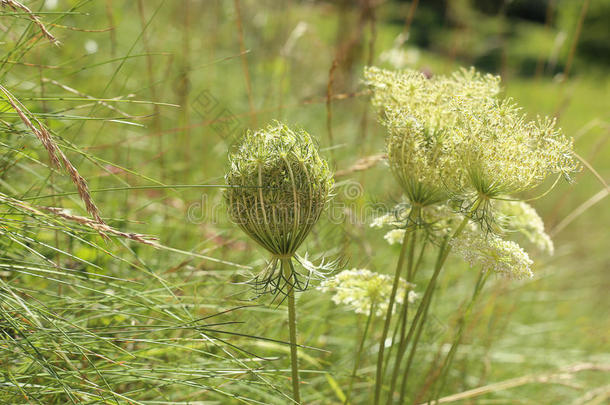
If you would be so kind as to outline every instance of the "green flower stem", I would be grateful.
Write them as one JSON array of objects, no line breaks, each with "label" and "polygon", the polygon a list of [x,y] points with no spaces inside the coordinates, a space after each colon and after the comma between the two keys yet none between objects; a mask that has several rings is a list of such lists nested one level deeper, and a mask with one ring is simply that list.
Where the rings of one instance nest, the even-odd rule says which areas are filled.
[{"label": "green flower stem", "polygon": [[[408,305],[403,305],[400,315],[401,320],[400,324],[397,324],[394,330],[392,341],[396,341],[396,337],[400,329],[401,335],[400,341],[402,345],[402,343],[405,339],[406,331],[406,325],[408,318]],[[424,239],[422,246],[420,250],[419,255],[411,276],[407,275],[408,282],[412,282],[414,278],[417,271],[420,267],[427,244],[427,240]],[[411,290],[410,289],[405,291],[404,299],[403,302],[408,303],[409,294]],[[387,357],[391,357],[390,352]],[[392,346],[390,350],[391,353]]]},{"label": "green flower stem", "polygon": [[[403,305],[400,315],[401,319],[401,323],[399,325],[397,324],[394,330],[392,341],[396,341],[396,337],[400,328],[401,338],[400,342],[403,342],[405,339],[406,329],[406,325],[408,318],[408,306]],[[428,240],[424,239],[416,264],[411,275],[407,275],[408,282],[412,282],[415,277],[415,275],[420,267]],[[410,290],[406,290],[405,293],[403,302],[408,302]],[[392,357],[389,353],[387,357]]]},{"label": "green flower stem", "polygon": [[363,350],[371,321],[375,312],[376,306],[374,301],[371,306],[363,333],[356,356],[354,367],[351,375],[348,389],[344,404],[348,404],[350,399],[353,387],[354,380],[360,365]]},{"label": "green flower stem", "polygon": [[[288,285],[289,290],[287,291],[290,339],[291,359],[292,380],[293,396],[294,401],[298,404],[301,404],[299,382],[299,369],[298,362],[297,339],[296,307],[295,302],[295,293],[293,285]],[[293,267],[290,259],[282,259],[281,264],[284,277],[288,280],[292,278]]]},{"label": "green flower stem", "polygon": [[[374,401],[374,405],[379,405],[380,398],[383,381],[385,341],[387,337],[390,327],[393,309],[400,278],[400,275],[406,254],[410,231],[407,227],[403,240],[394,278],[392,290],[389,301],[379,347],[377,362]],[[409,224],[413,218],[414,210],[411,210],[406,224]]]},{"label": "green flower stem", "polygon": [[412,364],[423,328],[428,311],[431,300],[429,300],[425,303],[424,314],[421,322],[417,326],[417,330],[414,337],[413,344],[408,356],[407,361],[401,382],[400,398],[399,403],[404,403],[405,395],[406,395],[407,379],[410,368]]},{"label": "green flower stem", "polygon": [[481,271],[477,280],[471,299],[468,304],[466,309],[459,319],[459,328],[448,354],[442,366],[439,380],[439,384],[437,388],[434,392],[433,398],[437,401],[445,385],[448,373],[462,338],[465,327],[470,317],[473,308],[489,276],[490,272],[488,271]]},{"label": "green flower stem", "polygon": [[[429,282],[423,297],[422,301],[419,306],[408,333],[406,340],[407,346],[421,320],[421,325],[418,329],[416,338],[413,343],[408,359],[406,368],[403,374],[401,385],[401,392],[400,403],[404,403],[404,398],[406,390],[406,386],[408,379],[408,375],[413,358],[416,351],[420,335],[427,318],[428,310],[435,287],[437,279],[442,269],[451,250],[451,245],[449,245],[449,240],[455,238],[461,234],[465,228],[469,220],[466,215],[452,236],[445,238],[440,248],[433,274]],[[472,209],[475,211],[479,204],[475,204]]]},{"label": "green flower stem", "polygon": [[411,282],[414,280],[418,270],[421,266],[423,259],[428,240],[424,238],[423,241],[418,257],[418,258],[413,269],[412,274],[408,275],[408,279],[407,281]]},{"label": "green flower stem", "polygon": [[[398,346],[392,344],[387,352],[386,357],[388,359],[384,365],[383,374],[385,377],[395,346],[399,353],[399,351],[405,336],[406,332],[406,319],[408,315],[408,298],[409,290],[408,287],[405,291],[404,297],[403,304],[400,310],[399,317],[400,322],[396,322],[392,336],[391,342],[399,342]],[[409,250],[412,248],[410,244],[407,253],[407,270],[409,267]],[[409,243],[412,244],[413,242],[413,237]],[[407,273],[407,279],[409,276]]]},{"label": "green flower stem", "polygon": [[[394,366],[392,374],[389,394],[386,403],[391,404],[402,359],[406,349],[407,340],[406,339],[406,328],[408,315],[409,303],[408,297],[409,295],[409,289],[406,289],[401,312],[401,328],[400,341],[395,359]],[[407,282],[412,282],[414,270],[414,255],[417,238],[417,230],[415,230],[411,239],[408,253],[407,264]],[[417,264],[419,264],[421,260],[417,260]]]}]

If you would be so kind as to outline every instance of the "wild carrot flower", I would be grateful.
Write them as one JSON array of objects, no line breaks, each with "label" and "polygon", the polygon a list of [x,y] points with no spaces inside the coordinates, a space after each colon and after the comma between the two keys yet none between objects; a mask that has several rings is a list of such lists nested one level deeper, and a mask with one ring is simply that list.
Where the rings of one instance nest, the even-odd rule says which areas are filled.
[{"label": "wild carrot flower", "polygon": [[[499,98],[500,77],[463,69],[450,76],[434,76],[429,79],[421,73],[412,70],[392,71],[372,67],[364,69],[365,82],[372,91],[372,102],[378,111],[379,119],[387,131],[387,156],[391,171],[404,192],[411,208],[408,219],[411,223],[400,226],[382,217],[375,224],[395,227],[385,237],[392,244],[401,233],[404,238],[394,278],[394,283],[378,351],[374,404],[379,404],[383,383],[385,340],[389,332],[397,282],[406,256],[408,273],[412,275],[413,249],[419,232],[424,230],[428,240],[439,240],[439,255],[424,300],[432,295],[437,278],[451,250],[463,256],[468,263],[482,267],[483,271],[500,273],[513,278],[531,277],[531,259],[517,243],[503,239],[506,230],[501,226],[510,223],[548,250],[550,239],[544,237],[540,221],[527,226],[515,219],[496,221],[496,200],[536,188],[551,175],[560,174],[567,178],[578,168],[574,155],[572,141],[563,135],[551,119],[529,120],[511,100]],[[521,208],[518,216],[533,218],[531,211]],[[399,368],[395,367],[391,387],[393,391]],[[413,232],[412,244],[405,243]]]},{"label": "wild carrot flower", "polygon": [[442,77],[429,79],[419,72],[407,70],[401,71],[392,71],[372,67],[365,69],[365,81],[373,92],[372,103],[378,109],[380,120],[388,131],[387,146],[388,160],[391,170],[411,203],[426,206],[447,200],[448,194],[445,189],[444,180],[454,170],[456,159],[452,149],[453,143],[450,139],[452,125],[457,119],[457,114],[449,105],[452,97],[459,97],[464,100],[475,100],[488,97],[498,92],[498,80],[491,75],[483,76],[473,71],[463,71],[449,78]]},{"label": "wild carrot flower", "polygon": [[538,187],[549,175],[562,174],[567,177],[578,168],[573,155],[572,141],[564,136],[555,126],[555,120],[541,119],[534,121],[528,121],[516,105],[509,100],[499,100],[491,98],[477,103],[454,102],[454,107],[459,113],[459,118],[454,127],[453,148],[455,152],[457,170],[452,171],[453,175],[446,183],[452,194],[466,202],[465,207],[473,206],[473,201],[482,202],[481,209],[489,208],[488,201],[504,195],[520,193]]},{"label": "wild carrot flower", "polygon": [[572,142],[555,127],[555,121],[550,119],[528,120],[511,100],[503,100],[498,97],[500,80],[498,76],[480,74],[473,69],[460,71],[448,77],[438,76],[428,79],[422,74],[411,70],[391,71],[371,67],[365,70],[365,82],[373,91],[372,103],[379,110],[380,122],[388,129],[387,150],[390,167],[410,202],[424,206],[441,202],[449,198],[460,203],[464,213],[476,207],[479,218],[488,214],[489,200],[503,195],[519,193],[540,185],[549,175],[560,173],[567,177],[578,168],[573,156]]},{"label": "wild carrot flower", "polygon": [[493,271],[509,278],[514,278],[518,279],[529,278],[533,276],[531,269],[533,263],[526,252],[516,242],[504,240],[494,234],[485,234],[481,232],[465,232],[450,241],[454,251],[461,256],[472,266],[479,266],[482,271]]},{"label": "wild carrot flower", "polygon": [[[253,279],[259,291],[285,295],[287,299],[291,360],[291,372],[294,403],[301,404],[300,393],[295,290],[306,290],[310,275],[317,270],[306,258],[301,258],[295,254],[317,221],[330,198],[333,185],[333,178],[327,164],[319,155],[313,139],[304,130],[294,131],[282,124],[278,123],[254,132],[248,132],[237,149],[229,156],[230,168],[226,176],[227,188],[225,194],[229,216],[245,233],[270,253],[272,257],[265,269]],[[303,282],[293,263],[293,257],[308,271],[307,280]]]},{"label": "wild carrot flower", "polygon": [[505,232],[509,233],[514,232],[522,234],[528,241],[535,245],[538,249],[551,255],[554,253],[554,244],[550,237],[545,231],[543,221],[534,208],[530,205],[522,201],[517,201],[497,200],[493,206],[498,213],[498,222]]},{"label": "wild carrot flower", "polygon": [[291,288],[302,289],[307,284],[303,284],[293,266],[288,276],[281,273],[279,263],[283,260],[294,258],[310,272],[314,270],[309,262],[301,259],[296,252],[318,220],[331,195],[333,184],[332,175],[326,162],[319,156],[316,145],[310,135],[303,130],[295,131],[282,124],[278,123],[257,131],[248,132],[235,152],[230,155],[230,169],[226,176],[227,188],[225,194],[230,217],[247,235],[272,254],[272,258],[262,273],[257,276],[256,281],[263,291],[282,292],[287,283]]},{"label": "wild carrot flower", "polygon": [[[366,269],[354,269],[350,270],[345,270],[323,281],[318,288],[321,292],[334,292],[332,299],[336,304],[342,304],[347,306],[358,313],[368,314],[374,305],[375,316],[382,316],[387,312],[389,298],[392,288],[392,280],[391,276],[376,273]],[[402,299],[405,295],[406,290],[410,290],[408,296],[409,302],[414,302],[418,294],[411,290],[415,286],[401,278],[399,284],[397,298],[398,303],[402,303]]]}]

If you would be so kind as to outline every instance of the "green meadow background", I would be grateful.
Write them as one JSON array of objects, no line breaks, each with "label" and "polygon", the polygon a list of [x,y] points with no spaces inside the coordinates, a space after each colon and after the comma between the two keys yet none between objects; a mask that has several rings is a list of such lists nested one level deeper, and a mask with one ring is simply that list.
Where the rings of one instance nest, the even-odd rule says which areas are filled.
[{"label": "green meadow background", "polygon": [[[137,404],[290,403],[289,345],[284,305],[265,296],[257,299],[245,281],[266,263],[267,255],[227,220],[222,194],[228,152],[243,132],[279,120],[303,128],[318,139],[322,153],[337,173],[335,199],[300,251],[316,261],[323,257],[342,258],[342,268],[365,268],[390,275],[393,271],[399,249],[383,240],[383,232],[369,226],[376,213],[400,201],[401,192],[380,156],[384,151],[384,133],[371,108],[362,79],[364,65],[418,69],[430,74],[447,74],[465,65],[501,75],[505,94],[520,104],[529,116],[552,115],[573,141],[584,166],[571,184],[561,180],[545,198],[552,181],[529,195],[557,246],[554,256],[533,255],[535,278],[524,282],[492,278],[474,310],[442,395],[446,404],[604,404],[610,397],[610,293],[610,207],[608,198],[610,175],[610,2],[606,0],[427,0],[423,1],[323,0],[33,0],[24,2],[62,44],[52,45],[21,9],[0,8],[0,83],[47,128],[86,181],[105,221],[116,229],[159,237],[157,248],[122,238],[104,239],[86,226],[25,213],[0,199],[0,404]],[[313,288],[297,297],[304,404],[342,404],[365,320],[317,290]],[[0,103],[0,193],[28,204],[66,208],[75,215],[88,216],[67,172],[52,167],[44,147],[5,100]],[[415,403],[426,401],[431,362],[451,344],[460,308],[472,292],[478,271],[453,258],[443,273],[414,369],[410,392]],[[368,404],[374,383],[376,346],[382,319],[376,319],[367,343],[351,403]]]}]

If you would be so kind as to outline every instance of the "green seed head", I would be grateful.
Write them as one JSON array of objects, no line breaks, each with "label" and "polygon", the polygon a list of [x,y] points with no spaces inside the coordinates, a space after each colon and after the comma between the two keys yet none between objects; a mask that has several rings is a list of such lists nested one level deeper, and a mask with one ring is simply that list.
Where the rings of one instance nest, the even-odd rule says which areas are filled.
[{"label": "green seed head", "polygon": [[245,233],[277,258],[291,258],[307,236],[317,221],[330,198],[333,185],[333,178],[326,162],[319,155],[316,145],[309,134],[302,130],[295,131],[280,123],[276,123],[258,131],[247,133],[234,153],[230,155],[230,168],[226,176],[227,189],[225,195],[230,217]]}]

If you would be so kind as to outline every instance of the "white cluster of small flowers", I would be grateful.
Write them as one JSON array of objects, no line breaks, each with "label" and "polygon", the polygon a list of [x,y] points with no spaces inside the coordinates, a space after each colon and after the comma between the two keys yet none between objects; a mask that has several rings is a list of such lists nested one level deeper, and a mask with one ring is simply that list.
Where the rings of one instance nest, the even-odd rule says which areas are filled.
[{"label": "white cluster of small flowers", "polygon": [[[321,292],[334,292],[332,299],[336,304],[344,304],[357,313],[369,314],[374,304],[374,315],[383,317],[388,309],[389,299],[391,294],[393,281],[390,276],[372,272],[366,269],[353,269],[343,271],[334,276],[324,280],[318,288]],[[396,302],[403,303],[403,298],[408,290],[408,298],[409,302],[414,302],[418,295],[413,291],[414,285],[401,278],[399,284],[396,296]]]},{"label": "white cluster of small flowers", "polygon": [[515,231],[522,234],[533,244],[542,251],[552,255],[554,252],[554,244],[550,237],[545,231],[543,221],[534,208],[530,205],[521,201],[514,201],[496,200],[495,207],[499,214],[501,226],[508,231]]},{"label": "white cluster of small flowers", "polygon": [[[533,208],[527,204],[498,201],[508,195],[536,188],[550,175],[561,174],[567,177],[579,169],[573,150],[573,142],[560,132],[554,119],[540,119],[530,122],[512,100],[499,98],[501,77],[463,69],[450,76],[434,76],[430,78],[414,70],[393,71],[370,67],[365,70],[365,82],[372,91],[372,103],[378,110],[380,122],[387,130],[387,153],[389,167],[403,190],[408,203],[419,210],[419,222],[433,238],[451,236],[466,216],[472,220],[450,244],[472,265],[479,264],[486,270],[498,272],[514,278],[531,277],[531,260],[519,244],[503,239],[509,232],[519,232],[540,249],[552,253],[554,244],[544,230],[544,224]],[[400,243],[409,224],[393,221],[385,216],[375,222],[374,227],[390,226],[394,228],[383,237],[391,244]]]},{"label": "white cluster of small flowers", "polygon": [[374,218],[370,225],[370,227],[375,228],[381,228],[392,225],[397,221],[396,216],[390,213],[386,213],[386,214]]},{"label": "white cluster of small flowers", "polygon": [[370,225],[373,228],[386,228],[388,227],[395,228],[385,233],[384,238],[390,245],[397,244],[401,244],[406,230],[404,229],[406,224],[408,210],[405,210],[405,204],[403,203],[395,206],[392,211],[374,218]]},{"label": "white cluster of small flowers", "polygon": [[495,198],[502,194],[516,193],[536,187],[548,176],[554,173],[570,174],[578,168],[572,150],[572,141],[555,128],[555,120],[546,119],[530,122],[510,99],[499,99],[500,80],[498,76],[480,74],[473,69],[461,70],[450,76],[434,76],[430,79],[414,70],[392,71],[371,67],[365,70],[365,82],[373,92],[372,102],[379,112],[380,122],[388,129],[387,149],[389,166],[411,202],[424,206],[443,202],[450,197],[455,200],[468,201],[481,198]]},{"label": "white cluster of small flowers", "polygon": [[[426,228],[429,236],[439,237],[446,236],[453,229],[452,226],[460,222],[464,217],[460,214],[455,212],[446,204],[439,204],[423,207],[421,213],[421,220],[426,224]],[[399,204],[393,209],[392,213],[388,213],[375,218],[370,225],[373,228],[393,228],[384,234],[384,238],[390,245],[401,244],[406,230],[407,222],[407,212],[404,211],[404,204]],[[470,227],[475,228],[475,224],[469,224]],[[397,211],[400,215],[396,215]]]},{"label": "white cluster of small flowers", "polygon": [[384,235],[384,239],[391,245],[398,244],[402,244],[406,230],[404,229],[400,229],[396,228],[398,229],[393,229],[389,231]]},{"label": "white cluster of small flowers", "polygon": [[[503,239],[504,235],[511,232],[520,232],[532,243],[542,250],[552,253],[553,245],[549,237],[544,231],[543,222],[533,207],[526,203],[519,201],[496,200],[493,205],[500,215],[499,219],[502,226],[493,233],[483,232],[478,224],[471,222],[467,224],[462,234],[450,242],[454,252],[461,257],[472,266],[481,266],[483,271],[493,271],[508,277],[520,279],[532,276],[531,268],[532,262],[528,255],[516,242]],[[462,222],[464,216],[455,212],[446,204],[424,207],[421,214],[429,237],[440,238],[451,235],[458,224]],[[383,236],[390,245],[401,244],[406,229],[396,228],[397,224],[404,226],[404,222],[397,223],[396,218],[392,213],[376,218],[375,227],[394,227]]]},{"label": "white cluster of small flowers", "polygon": [[516,279],[531,278],[533,275],[531,268],[533,263],[526,252],[516,243],[512,241],[506,241],[493,234],[485,234],[481,232],[476,232],[466,231],[450,241],[454,251],[461,256],[472,266],[480,266],[482,271],[492,271],[500,274],[506,277]]}]

